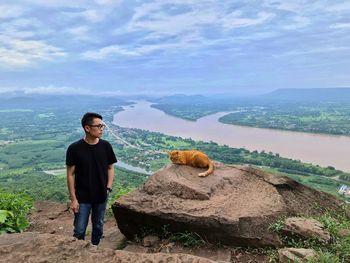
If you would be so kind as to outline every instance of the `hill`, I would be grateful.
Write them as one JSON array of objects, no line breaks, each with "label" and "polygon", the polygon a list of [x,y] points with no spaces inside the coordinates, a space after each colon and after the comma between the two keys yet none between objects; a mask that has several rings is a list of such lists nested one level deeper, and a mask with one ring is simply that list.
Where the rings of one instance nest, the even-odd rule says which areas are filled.
[{"label": "hill", "polygon": [[278,89],[269,93],[260,96],[260,100],[264,101],[265,100],[269,101],[272,100],[278,101],[297,102],[315,102],[319,103],[323,102],[342,103],[349,103],[350,99],[350,88],[317,88],[301,89],[297,88],[293,89]]}]

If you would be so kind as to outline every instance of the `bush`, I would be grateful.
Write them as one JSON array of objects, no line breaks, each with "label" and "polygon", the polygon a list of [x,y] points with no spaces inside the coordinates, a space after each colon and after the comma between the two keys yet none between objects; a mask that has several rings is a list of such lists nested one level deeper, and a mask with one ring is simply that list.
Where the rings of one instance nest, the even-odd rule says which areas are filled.
[{"label": "bush", "polygon": [[27,214],[33,205],[33,200],[28,196],[24,194],[12,193],[6,192],[0,189],[0,234],[6,233],[10,233],[21,232],[28,227]]}]

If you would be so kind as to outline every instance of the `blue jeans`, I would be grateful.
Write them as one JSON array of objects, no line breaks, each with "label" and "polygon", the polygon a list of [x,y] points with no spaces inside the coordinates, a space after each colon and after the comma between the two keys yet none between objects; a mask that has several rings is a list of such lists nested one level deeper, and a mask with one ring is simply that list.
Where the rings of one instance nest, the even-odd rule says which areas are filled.
[{"label": "blue jeans", "polygon": [[104,216],[105,212],[106,202],[100,204],[80,203],[79,206],[79,212],[75,213],[74,222],[74,234],[73,236],[79,239],[85,239],[85,235],[89,217],[91,212],[92,231],[91,238],[91,243],[94,245],[98,245],[103,235]]}]

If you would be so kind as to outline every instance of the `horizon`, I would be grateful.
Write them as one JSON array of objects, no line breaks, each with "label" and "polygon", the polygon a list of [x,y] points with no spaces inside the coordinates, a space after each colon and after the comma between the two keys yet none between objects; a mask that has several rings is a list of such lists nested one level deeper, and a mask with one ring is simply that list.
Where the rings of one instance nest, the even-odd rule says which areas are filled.
[{"label": "horizon", "polygon": [[49,94],[113,94],[117,96],[149,95],[164,96],[175,94],[193,95],[197,94],[247,96],[265,94],[282,88],[338,88],[350,86],[350,33],[350,23],[345,18],[350,10],[350,4],[343,1],[316,1],[309,3],[302,1],[275,1],[267,0],[255,2],[235,1],[192,1],[177,0],[131,1],[117,0],[73,1],[16,0],[2,2],[0,18],[0,93]]},{"label": "horizon", "polygon": [[93,96],[103,98],[110,97],[130,99],[131,98],[139,97],[147,99],[148,98],[160,98],[178,96],[182,96],[193,97],[197,96],[202,97],[207,97],[211,96],[217,98],[242,98],[257,97],[275,94],[282,91],[293,91],[297,92],[306,91],[328,91],[332,90],[332,95],[336,95],[336,91],[350,91],[350,87],[336,87],[332,88],[288,88],[276,89],[271,91],[253,94],[237,93],[219,93],[215,92],[199,93],[174,93],[170,92],[166,93],[124,93],[116,92],[118,93],[108,92],[95,93],[81,92],[66,92],[65,90],[57,92],[57,90],[27,89],[29,90],[12,90],[0,91],[0,95],[4,98],[13,98],[26,97],[31,98],[44,97],[48,98],[60,96],[65,97],[83,96],[89,97]]}]

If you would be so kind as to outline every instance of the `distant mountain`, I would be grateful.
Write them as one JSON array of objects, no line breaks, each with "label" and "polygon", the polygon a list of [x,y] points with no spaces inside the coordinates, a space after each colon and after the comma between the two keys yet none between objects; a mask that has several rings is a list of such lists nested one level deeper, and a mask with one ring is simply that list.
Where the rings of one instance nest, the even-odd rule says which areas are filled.
[{"label": "distant mountain", "polygon": [[179,105],[207,105],[211,104],[218,105],[230,105],[233,103],[246,102],[256,98],[258,96],[250,97],[238,96],[230,94],[221,95],[219,94],[211,95],[205,94],[207,95],[191,95],[179,94],[171,95],[153,99],[147,99],[150,101],[158,104]]},{"label": "distant mountain", "polygon": [[150,101],[161,104],[183,104],[200,103],[204,103],[210,101],[211,99],[202,95],[190,95],[178,94],[174,94],[176,95],[165,96],[160,98],[152,99]]},{"label": "distant mountain", "polygon": [[49,107],[59,107],[63,108],[66,107],[73,108],[77,106],[84,106],[88,107],[97,106],[103,104],[104,106],[109,105],[113,106],[116,105],[124,105],[128,104],[125,100],[115,97],[86,96],[80,95],[42,95],[22,95],[18,96],[8,96],[0,97],[0,108],[26,108]]},{"label": "distant mountain", "polygon": [[260,96],[260,99],[265,100],[273,100],[293,102],[309,102],[307,101],[314,102],[350,102],[350,88],[313,88],[307,89],[291,88],[289,89],[279,89],[269,93]]}]

